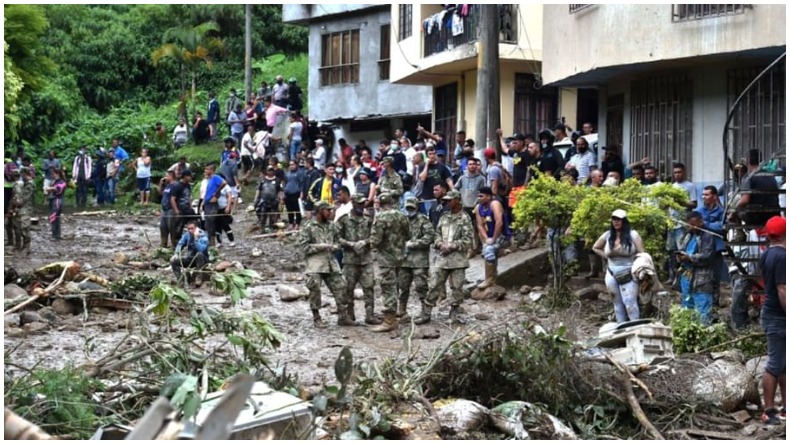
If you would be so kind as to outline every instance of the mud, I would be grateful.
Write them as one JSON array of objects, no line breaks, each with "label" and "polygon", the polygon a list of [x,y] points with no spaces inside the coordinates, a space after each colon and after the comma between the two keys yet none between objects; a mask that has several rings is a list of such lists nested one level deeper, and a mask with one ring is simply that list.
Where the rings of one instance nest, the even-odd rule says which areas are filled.
[{"label": "mud", "polygon": [[[198,290],[189,290],[199,304],[209,304],[229,310],[256,311],[268,319],[284,336],[281,347],[270,354],[272,364],[296,376],[300,384],[308,387],[334,382],[334,362],[343,346],[351,346],[355,361],[375,362],[401,351],[406,328],[394,333],[371,333],[366,326],[341,327],[335,326],[334,303],[328,289],[322,288],[323,302],[322,315],[331,326],[325,330],[313,329],[308,303],[305,299],[288,303],[280,301],[276,288],[278,284],[304,283],[304,276],[297,271],[303,257],[294,245],[294,237],[246,239],[255,217],[239,211],[235,218],[236,247],[219,249],[221,260],[237,261],[267,277],[251,288],[249,297],[239,306],[228,308],[228,297],[210,294],[208,283]],[[10,250],[6,247],[5,265],[13,267],[21,274],[55,261],[74,260],[111,280],[119,279],[133,273],[147,273],[170,277],[170,270],[135,271],[119,268],[111,262],[115,253],[122,252],[132,259],[144,250],[159,246],[158,218],[151,209],[148,215],[65,216],[62,226],[64,241],[50,241],[48,224],[34,226],[32,251],[29,257],[9,256]],[[22,338],[5,337],[5,351],[16,349],[9,360],[29,368],[35,366],[57,369],[70,364],[79,365],[101,358],[116,346],[136,324],[134,312],[92,308],[88,313],[62,317],[62,321],[47,331]],[[562,311],[550,311],[536,305],[516,287],[510,289],[502,301],[476,301],[468,299],[464,306],[468,323],[458,329],[458,333],[501,328],[528,320],[539,323],[548,331],[562,323],[568,328],[570,338],[580,340],[594,336],[611,308],[611,303],[599,301],[584,301]],[[457,330],[449,325],[448,306],[439,306],[428,331],[415,335],[414,347],[419,348],[418,356],[426,357],[450,340]],[[364,317],[364,304],[358,300],[355,305],[358,322]],[[419,301],[412,299],[408,311],[415,315],[419,312]],[[263,255],[256,258],[251,255],[253,248],[262,249]],[[377,286],[377,312],[383,307]],[[545,282],[535,282],[531,285],[545,285]],[[524,311],[525,304],[534,306]],[[12,374],[17,369],[6,367]],[[435,337],[438,330],[437,339],[416,339]]]}]

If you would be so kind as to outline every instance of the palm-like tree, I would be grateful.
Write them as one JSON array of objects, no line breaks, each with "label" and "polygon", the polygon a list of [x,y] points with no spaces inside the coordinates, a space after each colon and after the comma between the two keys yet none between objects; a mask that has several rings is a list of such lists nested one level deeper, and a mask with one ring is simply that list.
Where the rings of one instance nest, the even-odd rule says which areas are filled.
[{"label": "palm-like tree", "polygon": [[181,87],[182,97],[185,93],[185,71],[189,71],[191,75],[191,100],[194,114],[195,110],[196,84],[196,75],[197,69],[203,62],[210,68],[212,64],[212,55],[225,49],[222,39],[210,36],[209,33],[219,31],[219,26],[214,22],[206,22],[193,27],[177,27],[167,30],[163,37],[164,44],[152,52],[153,65],[157,65],[162,59],[169,58],[180,64],[181,68]]}]

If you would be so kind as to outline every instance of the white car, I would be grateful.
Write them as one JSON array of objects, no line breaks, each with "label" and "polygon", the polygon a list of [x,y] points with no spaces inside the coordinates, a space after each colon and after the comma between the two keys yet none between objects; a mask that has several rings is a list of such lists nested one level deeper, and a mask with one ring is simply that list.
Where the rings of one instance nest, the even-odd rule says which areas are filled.
[{"label": "white car", "polygon": [[[584,136],[580,136],[587,140],[588,144],[593,151],[596,159],[596,164],[598,157],[598,134],[596,133],[588,135]],[[574,145],[570,138],[566,138],[561,141],[555,142],[553,146],[559,150],[564,158],[567,151]]]}]

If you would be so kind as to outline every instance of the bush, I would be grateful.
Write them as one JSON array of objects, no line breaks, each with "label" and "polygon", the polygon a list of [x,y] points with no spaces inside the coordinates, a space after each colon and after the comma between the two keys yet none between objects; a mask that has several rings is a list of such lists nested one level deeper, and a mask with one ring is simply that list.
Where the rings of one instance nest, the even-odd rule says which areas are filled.
[{"label": "bush", "polygon": [[696,353],[710,348],[716,345],[726,342],[730,339],[726,326],[721,323],[709,325],[707,326],[703,324],[697,311],[692,309],[687,309],[679,305],[675,305],[670,310],[670,318],[669,323],[672,330],[674,352],[678,354],[687,353]]}]

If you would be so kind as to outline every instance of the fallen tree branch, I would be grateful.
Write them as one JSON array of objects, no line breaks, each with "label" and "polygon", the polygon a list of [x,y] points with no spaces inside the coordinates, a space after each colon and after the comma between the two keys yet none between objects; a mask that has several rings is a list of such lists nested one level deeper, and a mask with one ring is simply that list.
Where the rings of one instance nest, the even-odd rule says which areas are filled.
[{"label": "fallen tree branch", "polygon": [[127,364],[141,359],[148,356],[169,350],[171,346],[164,345],[158,347],[146,349],[118,361],[98,366],[87,372],[86,376],[91,377],[97,377],[107,372],[115,370]]},{"label": "fallen tree branch", "polygon": [[712,346],[698,352],[696,354],[703,354],[716,349],[734,344],[744,340],[765,336],[765,332],[759,331],[761,332],[754,332],[747,335],[736,338],[735,339],[718,344]]},{"label": "fallen tree branch", "polygon": [[8,315],[24,308],[41,298],[43,294],[38,294],[40,295],[35,295],[28,298],[24,301],[5,311],[3,315]]},{"label": "fallen tree branch", "polygon": [[428,399],[423,396],[417,396],[416,399],[423,405],[430,415],[435,422],[437,426],[441,429],[441,421],[439,416],[436,410],[433,406]]},{"label": "fallen tree branch", "polygon": [[640,424],[649,434],[653,439],[660,440],[664,440],[665,439],[652,423],[649,420],[643,410],[635,394],[631,385],[633,379],[636,379],[627,367],[612,359],[610,355],[606,355],[607,360],[619,370],[622,374],[621,382],[625,391],[627,400],[632,412]]},{"label": "fallen tree branch", "polygon": [[299,232],[298,230],[291,230],[289,231],[278,232],[258,235],[248,236],[245,238],[250,240],[267,238],[281,236],[300,233]]}]

